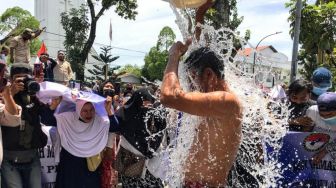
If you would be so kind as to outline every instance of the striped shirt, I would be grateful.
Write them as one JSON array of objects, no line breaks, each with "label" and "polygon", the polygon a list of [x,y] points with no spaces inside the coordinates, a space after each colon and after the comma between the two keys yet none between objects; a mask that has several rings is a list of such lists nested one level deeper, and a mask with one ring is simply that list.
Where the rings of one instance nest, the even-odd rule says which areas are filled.
[{"label": "striped shirt", "polygon": [[14,63],[29,63],[30,61],[30,45],[31,41],[29,40],[23,40],[22,36],[20,35],[11,39],[9,47],[12,48],[14,48]]}]

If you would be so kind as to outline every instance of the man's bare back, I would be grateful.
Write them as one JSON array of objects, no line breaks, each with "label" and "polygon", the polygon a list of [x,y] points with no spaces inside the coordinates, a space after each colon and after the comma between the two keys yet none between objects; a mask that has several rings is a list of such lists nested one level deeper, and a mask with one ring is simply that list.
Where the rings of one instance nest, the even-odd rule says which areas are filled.
[{"label": "man's bare back", "polygon": [[[236,125],[240,123],[235,120],[229,120],[229,117],[226,124],[224,119],[209,119],[206,123],[208,124],[201,124],[198,129],[197,134],[191,149],[189,157],[187,161],[186,167],[185,180],[187,182],[198,182],[202,184],[207,186],[214,187],[220,186],[225,184],[229,172],[237,154],[239,146],[240,140],[240,127]],[[228,122],[233,121],[232,124]]]},{"label": "man's bare back", "polygon": [[[228,86],[218,73],[219,72],[210,67],[203,67],[201,72],[196,75],[198,84],[201,88],[202,92],[187,92],[183,91],[180,85],[177,70],[179,62],[179,58],[184,54],[188,47],[191,41],[187,41],[187,45],[180,42],[175,43],[171,48],[169,52],[169,59],[164,76],[163,82],[161,88],[161,101],[165,106],[179,110],[193,115],[197,115],[206,118],[205,123],[198,126],[197,133],[190,151],[190,154],[186,164],[185,179],[187,186],[189,182],[212,187],[216,187],[225,185],[228,173],[234,163],[240,143],[241,125],[241,107],[239,102],[235,95],[229,91]],[[202,49],[198,52],[201,57],[194,57],[198,61],[202,61],[202,66],[208,63],[219,63],[212,51],[206,49]],[[197,72],[197,70],[191,70],[191,72]],[[203,52],[207,54],[202,57]],[[209,60],[214,62],[206,62]]]}]

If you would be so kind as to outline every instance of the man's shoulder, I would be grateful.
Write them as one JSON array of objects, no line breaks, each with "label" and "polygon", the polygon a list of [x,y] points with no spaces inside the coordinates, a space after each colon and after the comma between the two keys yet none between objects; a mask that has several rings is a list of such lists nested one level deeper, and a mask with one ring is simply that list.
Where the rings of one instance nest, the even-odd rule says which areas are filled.
[{"label": "man's shoulder", "polygon": [[22,36],[20,35],[13,37],[12,40],[17,40],[15,41],[22,40],[23,40]]},{"label": "man's shoulder", "polygon": [[19,36],[12,37],[10,40],[10,45],[8,46],[12,47],[15,47],[18,43],[18,42],[23,39],[22,38],[19,34]]}]

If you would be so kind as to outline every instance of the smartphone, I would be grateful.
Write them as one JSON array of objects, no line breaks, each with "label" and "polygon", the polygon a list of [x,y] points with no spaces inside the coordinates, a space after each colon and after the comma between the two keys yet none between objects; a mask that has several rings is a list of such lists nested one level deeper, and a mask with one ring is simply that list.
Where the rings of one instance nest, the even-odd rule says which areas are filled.
[{"label": "smartphone", "polygon": [[43,64],[41,63],[35,63],[34,66],[34,76],[36,77],[40,77],[41,73],[43,73]]}]

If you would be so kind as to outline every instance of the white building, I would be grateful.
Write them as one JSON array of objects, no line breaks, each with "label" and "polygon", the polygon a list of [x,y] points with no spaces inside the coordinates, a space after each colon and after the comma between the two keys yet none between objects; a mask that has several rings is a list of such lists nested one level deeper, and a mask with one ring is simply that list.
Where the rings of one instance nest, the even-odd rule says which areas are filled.
[{"label": "white building", "polygon": [[[65,32],[62,27],[61,22],[61,18],[60,13],[68,11],[72,8],[79,8],[82,4],[86,2],[85,0],[35,0],[35,11],[34,9],[36,19],[40,21],[40,27],[46,27],[46,32],[43,32],[39,37],[39,39],[44,41],[46,45],[48,52],[51,57],[56,58],[58,50],[66,50],[63,44],[65,39]],[[91,69],[93,64],[100,64],[100,62],[96,60],[89,54],[85,70],[85,76],[92,76],[86,69]],[[90,53],[97,55],[97,52],[92,48]]]},{"label": "white building", "polygon": [[35,11],[34,9],[36,19],[40,21],[40,27],[46,27],[46,32],[43,32],[39,38],[44,41],[47,47],[49,55],[55,58],[58,50],[63,50],[65,49],[63,44],[65,32],[64,31],[61,24],[61,18],[60,13],[69,11],[72,8],[78,8],[81,4],[85,3],[85,0],[35,0]]},{"label": "white building", "polygon": [[269,87],[286,82],[289,82],[291,66],[290,62],[288,61],[288,57],[284,54],[279,52],[272,46],[261,46],[256,49],[250,48],[246,48],[243,50],[238,52],[236,59],[236,66],[246,73],[253,74],[253,68],[256,75],[256,81],[264,84],[264,86]]}]

